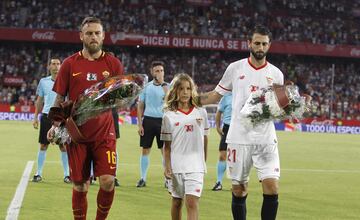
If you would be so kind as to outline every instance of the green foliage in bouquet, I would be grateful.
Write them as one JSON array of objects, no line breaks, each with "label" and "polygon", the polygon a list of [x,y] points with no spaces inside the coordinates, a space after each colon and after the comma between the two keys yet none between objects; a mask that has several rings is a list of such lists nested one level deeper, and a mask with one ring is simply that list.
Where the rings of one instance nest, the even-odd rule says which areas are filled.
[{"label": "green foliage in bouquet", "polygon": [[300,102],[296,102],[293,100],[292,99],[289,103],[289,105],[288,105],[284,108],[282,109],[284,110],[286,115],[291,115],[291,113],[297,111],[295,110],[301,107],[301,106]]},{"label": "green foliage in bouquet", "polygon": [[53,142],[63,143],[69,143],[73,140],[77,142],[82,140],[83,142],[81,133],[78,128],[90,119],[96,117],[102,113],[113,108],[126,108],[132,105],[135,101],[147,82],[147,76],[143,74],[128,74],[130,75],[125,75],[108,78],[93,85],[84,91],[75,102],[69,101],[64,102],[62,107],[53,107],[50,111],[52,114],[51,120],[58,120],[62,122],[61,126],[54,130],[54,135]]},{"label": "green foliage in bouquet", "polygon": [[270,118],[271,114],[270,109],[268,105],[265,105],[265,96],[261,95],[263,96],[255,97],[250,101],[250,104],[255,105],[259,104],[260,103],[264,103],[264,105],[262,105],[261,112],[257,110],[253,110],[249,116],[250,119],[252,123],[257,124],[261,122],[264,118]]},{"label": "green foliage in bouquet", "polygon": [[252,92],[248,98],[240,112],[241,123],[248,128],[252,128],[261,124],[268,121],[289,119],[290,120],[297,121],[304,117],[305,113],[309,111],[311,104],[311,97],[305,94],[301,96],[298,91],[298,87],[292,84],[286,85],[275,85]]},{"label": "green foliage in bouquet", "polygon": [[110,78],[91,87],[81,96],[75,104],[75,109],[73,117],[77,125],[81,125],[91,118],[95,117],[101,113],[108,110],[112,108],[126,107],[131,105],[135,100],[139,94],[141,90],[147,81],[146,77],[142,75],[131,74],[130,75],[115,77]]}]

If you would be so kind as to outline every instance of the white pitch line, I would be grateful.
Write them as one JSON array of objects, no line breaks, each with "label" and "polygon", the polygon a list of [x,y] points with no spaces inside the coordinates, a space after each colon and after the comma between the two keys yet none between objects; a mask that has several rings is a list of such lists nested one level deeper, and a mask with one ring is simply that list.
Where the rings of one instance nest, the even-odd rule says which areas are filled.
[{"label": "white pitch line", "polygon": [[[318,169],[298,169],[284,168],[280,170],[283,171],[300,172],[315,172],[332,173],[360,173],[360,170],[336,170]],[[119,163],[119,166],[139,166],[139,164],[135,163]],[[152,164],[149,166],[163,167],[163,165],[159,164]],[[215,166],[211,166],[207,165],[208,168],[213,169],[217,167]]]},{"label": "white pitch line", "polygon": [[12,201],[9,206],[7,213],[6,220],[17,220],[20,210],[26,189],[29,181],[30,175],[31,172],[34,164],[34,161],[28,161],[19,184],[17,188],[14,196]]},{"label": "white pitch line", "polygon": [[[295,168],[282,168],[281,171],[292,172],[304,172],[323,173],[360,173],[360,170],[346,170],[322,169],[313,169]],[[139,164],[137,163],[120,163],[117,165],[122,166],[139,166]],[[149,166],[162,167],[164,166],[160,164],[152,164]],[[60,163],[60,161],[46,161],[46,163]],[[207,165],[207,168],[214,169],[217,167],[215,166],[211,166]]]},{"label": "white pitch line", "polygon": [[333,170],[329,169],[331,170],[323,169],[280,169],[283,171],[287,171],[304,172],[309,172],[326,173],[360,173],[360,170]]}]

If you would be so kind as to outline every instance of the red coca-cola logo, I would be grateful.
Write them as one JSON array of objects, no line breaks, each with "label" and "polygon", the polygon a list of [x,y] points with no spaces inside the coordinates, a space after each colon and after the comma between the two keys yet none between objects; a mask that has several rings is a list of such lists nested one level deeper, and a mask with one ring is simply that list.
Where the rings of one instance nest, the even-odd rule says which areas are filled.
[{"label": "red coca-cola logo", "polygon": [[310,123],[310,124],[315,125],[332,125],[336,124],[334,122],[334,120],[329,119],[321,120],[313,119]]},{"label": "red coca-cola logo", "polygon": [[45,40],[55,40],[55,32],[51,31],[39,32],[41,31],[35,31],[32,35],[32,39]]},{"label": "red coca-cola logo", "polygon": [[350,54],[352,56],[360,57],[360,49],[354,48],[352,48]]},{"label": "red coca-cola logo", "polygon": [[3,79],[3,83],[6,85],[19,86],[24,82],[24,79],[21,77],[15,77],[9,76],[5,76]]},{"label": "red coca-cola logo", "polygon": [[117,33],[110,34],[110,38],[113,44],[114,44],[118,41],[120,40],[124,40],[125,38],[125,33],[123,32],[115,32]]},{"label": "red coca-cola logo", "polygon": [[335,45],[326,45],[325,49],[328,53],[329,52],[333,51],[336,47]]}]

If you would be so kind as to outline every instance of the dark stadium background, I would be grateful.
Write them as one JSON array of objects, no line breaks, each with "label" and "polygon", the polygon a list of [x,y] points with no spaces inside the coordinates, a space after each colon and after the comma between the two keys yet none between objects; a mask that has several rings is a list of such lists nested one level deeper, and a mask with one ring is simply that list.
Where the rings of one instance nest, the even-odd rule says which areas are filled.
[{"label": "dark stadium background", "polygon": [[3,0],[0,4],[0,110],[2,119],[12,119],[8,112],[25,113],[15,118],[30,118],[34,109],[35,91],[39,79],[46,75],[46,66],[50,57],[55,56],[63,59],[82,48],[78,35],[78,25],[85,16],[96,16],[102,19],[107,33],[104,47],[106,51],[111,51],[122,60],[127,73],[148,73],[148,66],[152,60],[164,60],[166,64],[166,80],[170,82],[174,73],[185,72],[193,76],[201,91],[208,91],[214,88],[221,77],[227,65],[231,62],[248,56],[246,41],[248,31],[256,23],[266,24],[273,32],[273,41],[268,60],[282,70],[286,80],[293,80],[299,87],[301,92],[310,94],[313,98],[312,112],[303,124],[321,124],[337,126],[360,126],[360,5],[359,0],[348,1],[344,0],[317,1],[305,0],[258,0],[254,1],[190,0],[177,1],[173,0],[107,0],[101,1],[17,0]]}]

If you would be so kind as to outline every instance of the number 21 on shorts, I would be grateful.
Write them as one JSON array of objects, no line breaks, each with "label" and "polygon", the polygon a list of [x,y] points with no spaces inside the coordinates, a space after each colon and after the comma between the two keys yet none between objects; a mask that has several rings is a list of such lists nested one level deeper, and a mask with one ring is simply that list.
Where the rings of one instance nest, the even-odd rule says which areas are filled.
[{"label": "number 21 on shorts", "polygon": [[236,149],[232,149],[228,148],[227,151],[227,158],[229,162],[234,163],[236,162]]}]

